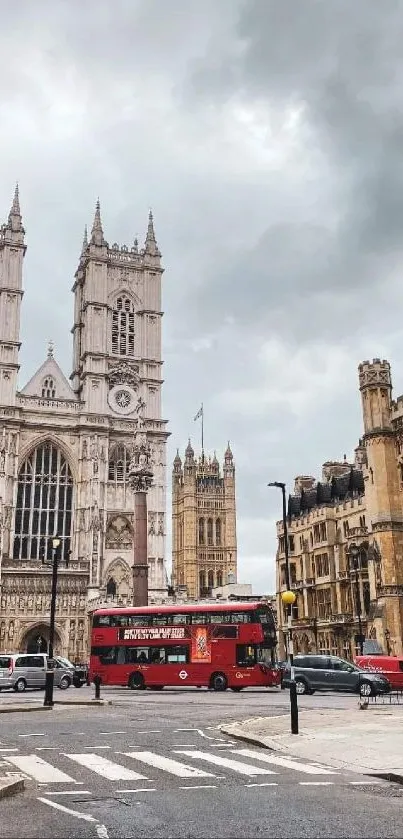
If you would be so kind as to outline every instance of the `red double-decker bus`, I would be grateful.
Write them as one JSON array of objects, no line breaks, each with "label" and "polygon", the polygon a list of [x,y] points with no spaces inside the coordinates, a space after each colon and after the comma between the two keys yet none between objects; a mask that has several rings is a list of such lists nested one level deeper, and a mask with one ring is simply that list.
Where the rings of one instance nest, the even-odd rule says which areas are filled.
[{"label": "red double-decker bus", "polygon": [[102,684],[127,686],[133,689],[150,688],[159,691],[165,686],[186,686],[207,687],[216,691],[230,689],[238,691],[248,687],[280,685],[281,675],[274,663],[274,654],[276,643],[276,630],[273,612],[269,604],[261,602],[235,603],[180,606],[156,606],[140,608],[111,608],[98,610],[93,613],[91,642],[90,679],[99,676]]}]

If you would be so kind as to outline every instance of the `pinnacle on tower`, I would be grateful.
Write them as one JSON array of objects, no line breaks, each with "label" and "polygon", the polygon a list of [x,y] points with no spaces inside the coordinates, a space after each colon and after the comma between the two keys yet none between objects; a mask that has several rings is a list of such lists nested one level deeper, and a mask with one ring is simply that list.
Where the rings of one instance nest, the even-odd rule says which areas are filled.
[{"label": "pinnacle on tower", "polygon": [[10,212],[10,216],[15,215],[19,216],[21,215],[20,211],[19,194],[19,187],[17,182],[15,189],[13,201],[12,206]]},{"label": "pinnacle on tower", "polygon": [[82,253],[82,256],[85,252],[88,246],[88,236],[87,225],[85,225],[84,232],[81,255]]},{"label": "pinnacle on tower", "polygon": [[54,344],[53,340],[50,339],[48,342],[48,346],[47,357],[49,358],[53,358],[54,356]]},{"label": "pinnacle on tower", "polygon": [[22,222],[20,209],[19,194],[19,188],[17,183],[15,188],[13,200],[9,214],[8,219],[8,225],[9,229],[16,232],[20,231],[24,233]]},{"label": "pinnacle on tower", "polygon": [[153,214],[150,208],[149,215],[147,233],[145,241],[145,253],[151,256],[161,257],[156,240],[154,228]]},{"label": "pinnacle on tower", "polygon": [[104,237],[102,224],[100,210],[100,202],[98,197],[96,204],[96,208],[95,211],[94,220],[91,233],[91,244],[102,246],[106,244]]}]

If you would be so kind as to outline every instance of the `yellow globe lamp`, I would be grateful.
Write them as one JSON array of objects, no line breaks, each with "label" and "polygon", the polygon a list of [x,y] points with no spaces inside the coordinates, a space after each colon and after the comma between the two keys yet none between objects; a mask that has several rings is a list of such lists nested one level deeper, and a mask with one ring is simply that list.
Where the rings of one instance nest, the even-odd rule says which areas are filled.
[{"label": "yellow globe lamp", "polygon": [[284,605],[291,606],[295,603],[296,599],[296,593],[290,590],[287,590],[281,593],[281,599]]}]

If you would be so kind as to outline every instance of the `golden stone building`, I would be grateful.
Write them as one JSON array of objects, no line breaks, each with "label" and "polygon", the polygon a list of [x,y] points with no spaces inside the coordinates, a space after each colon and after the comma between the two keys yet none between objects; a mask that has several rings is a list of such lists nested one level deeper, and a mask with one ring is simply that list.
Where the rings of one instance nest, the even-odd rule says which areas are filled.
[{"label": "golden stone building", "polygon": [[[372,363],[366,361],[359,365],[359,382],[362,404],[364,432],[356,451],[354,463],[324,463],[320,482],[311,477],[298,477],[288,503],[291,588],[296,592],[297,598],[293,610],[294,651],[338,654],[350,658],[358,652],[358,608],[361,612],[363,635],[377,642],[389,654],[403,654],[403,396],[393,402],[390,366],[388,362],[375,359]],[[276,560],[280,655],[284,652],[287,618],[280,596],[286,585],[283,523],[277,522],[278,548]]]},{"label": "golden stone building", "polygon": [[183,466],[178,452],[174,460],[172,478],[172,583],[175,588],[186,586],[189,598],[206,598],[214,587],[222,587],[226,582],[236,582],[237,562],[235,472],[233,457],[229,444],[225,453],[222,472],[217,457],[205,458],[204,453],[197,460],[189,440]]}]

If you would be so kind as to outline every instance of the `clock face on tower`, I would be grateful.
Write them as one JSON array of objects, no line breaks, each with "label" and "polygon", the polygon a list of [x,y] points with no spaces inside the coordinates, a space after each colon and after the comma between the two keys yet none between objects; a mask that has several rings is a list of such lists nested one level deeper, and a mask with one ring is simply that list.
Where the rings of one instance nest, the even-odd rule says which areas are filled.
[{"label": "clock face on tower", "polygon": [[108,403],[114,412],[120,414],[129,414],[133,412],[135,408],[136,395],[133,389],[127,385],[117,385],[109,391],[108,398]]}]

